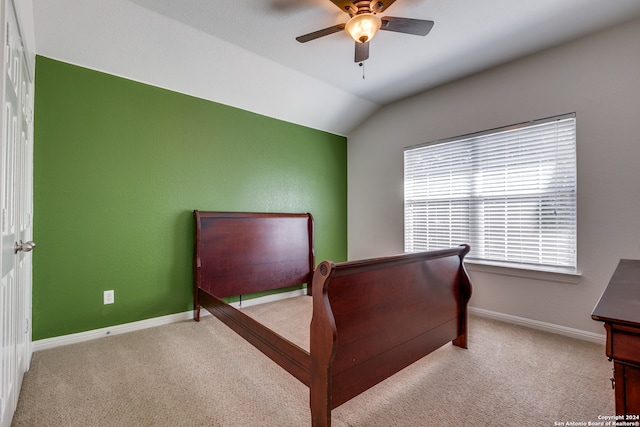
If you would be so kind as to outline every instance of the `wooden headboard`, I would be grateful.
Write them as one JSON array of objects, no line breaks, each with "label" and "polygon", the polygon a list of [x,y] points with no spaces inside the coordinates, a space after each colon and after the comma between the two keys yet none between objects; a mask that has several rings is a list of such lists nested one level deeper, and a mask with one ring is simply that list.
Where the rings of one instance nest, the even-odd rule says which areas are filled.
[{"label": "wooden headboard", "polygon": [[227,212],[204,212],[195,210],[194,214],[196,222],[196,232],[194,270],[196,286],[219,298],[272,290],[306,283],[310,292],[315,260],[313,230],[313,219],[311,214],[247,213]]}]

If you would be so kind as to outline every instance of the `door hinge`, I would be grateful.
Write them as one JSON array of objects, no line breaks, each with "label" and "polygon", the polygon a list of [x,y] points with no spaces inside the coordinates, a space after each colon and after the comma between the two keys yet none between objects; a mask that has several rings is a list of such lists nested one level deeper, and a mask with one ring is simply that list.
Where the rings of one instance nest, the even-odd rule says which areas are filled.
[{"label": "door hinge", "polygon": [[29,318],[25,318],[24,333],[27,334],[29,333],[30,329],[30,320]]}]

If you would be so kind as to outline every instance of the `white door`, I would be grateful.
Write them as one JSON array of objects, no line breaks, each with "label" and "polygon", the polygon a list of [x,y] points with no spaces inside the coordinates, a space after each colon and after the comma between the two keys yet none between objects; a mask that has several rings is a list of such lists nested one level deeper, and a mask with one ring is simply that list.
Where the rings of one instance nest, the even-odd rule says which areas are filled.
[{"label": "white door", "polygon": [[33,83],[28,68],[13,0],[1,0],[3,26],[2,41],[4,56],[2,68],[2,112],[0,176],[2,180],[0,188],[1,209],[0,226],[1,246],[0,261],[0,361],[0,427],[10,426],[17,403],[24,373],[28,368],[31,355],[31,256],[30,251],[35,245],[31,242],[33,153],[32,139],[33,131],[32,121]]}]

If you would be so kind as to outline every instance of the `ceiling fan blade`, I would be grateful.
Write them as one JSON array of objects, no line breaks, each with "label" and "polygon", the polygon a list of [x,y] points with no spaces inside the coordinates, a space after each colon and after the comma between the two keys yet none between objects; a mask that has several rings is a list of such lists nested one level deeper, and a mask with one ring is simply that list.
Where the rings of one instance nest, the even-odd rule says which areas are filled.
[{"label": "ceiling fan blade", "polygon": [[425,36],[429,33],[435,23],[432,21],[416,19],[395,17],[383,17],[382,20],[381,30],[391,31],[421,36]]},{"label": "ceiling fan blade", "polygon": [[371,8],[373,13],[381,13],[394,3],[397,0],[381,0],[377,1],[372,1],[371,4]]},{"label": "ceiling fan blade", "polygon": [[355,62],[361,62],[369,58],[369,42],[366,42],[362,43],[356,42],[355,45]]},{"label": "ceiling fan blade", "polygon": [[304,35],[296,37],[296,40],[301,43],[305,43],[312,40],[344,30],[346,24],[339,24]]},{"label": "ceiling fan blade", "polygon": [[346,0],[329,0],[344,12],[347,13],[351,13],[351,12],[355,13],[357,10],[352,1]]}]

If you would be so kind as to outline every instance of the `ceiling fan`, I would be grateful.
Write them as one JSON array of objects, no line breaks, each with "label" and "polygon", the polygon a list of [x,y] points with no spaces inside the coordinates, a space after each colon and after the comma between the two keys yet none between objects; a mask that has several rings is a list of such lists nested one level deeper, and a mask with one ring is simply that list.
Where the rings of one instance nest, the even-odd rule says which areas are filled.
[{"label": "ceiling fan", "polygon": [[394,17],[389,16],[380,18],[378,14],[384,11],[397,0],[366,0],[362,1],[336,0],[329,0],[351,17],[345,24],[339,24],[304,35],[295,38],[298,42],[303,43],[344,30],[355,40],[355,62],[361,62],[369,58],[369,43],[378,30],[383,30],[422,36],[426,36],[434,25],[433,21],[417,19]]}]

